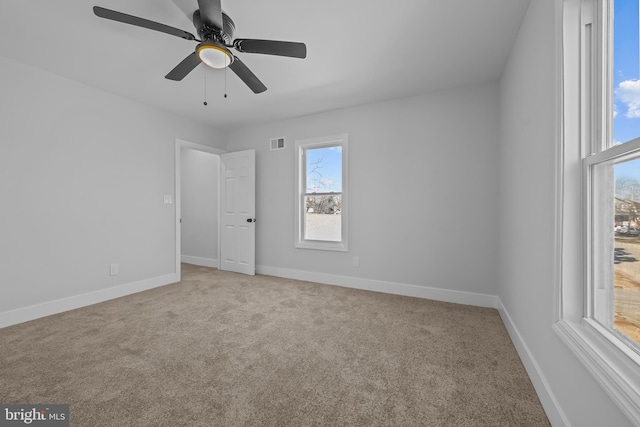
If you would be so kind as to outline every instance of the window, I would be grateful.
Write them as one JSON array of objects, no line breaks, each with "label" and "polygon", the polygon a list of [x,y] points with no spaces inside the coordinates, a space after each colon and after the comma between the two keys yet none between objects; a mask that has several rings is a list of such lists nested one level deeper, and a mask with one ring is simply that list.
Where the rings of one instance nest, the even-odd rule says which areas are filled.
[{"label": "window", "polygon": [[296,157],[295,162],[296,178],[295,247],[300,248],[343,251],[347,251],[347,146],[348,138],[346,134],[296,141],[295,146]]},{"label": "window", "polygon": [[605,4],[605,11],[613,12],[613,17],[601,26],[613,40],[605,45],[613,48],[610,55],[605,48],[601,55],[604,64],[602,78],[604,100],[598,104],[594,102],[595,112],[594,122],[604,123],[604,129],[612,129],[593,140],[593,153],[585,157],[585,173],[589,181],[587,187],[590,192],[585,199],[590,204],[587,224],[592,231],[593,250],[589,254],[589,262],[592,266],[592,278],[589,291],[592,301],[588,309],[588,315],[640,355],[640,265],[640,241],[638,237],[640,224],[640,125],[639,35],[638,24],[639,13],[639,1],[616,1],[613,6]]},{"label": "window", "polygon": [[640,236],[640,119],[639,0],[565,0],[562,4],[562,48],[558,50],[562,66],[561,111],[561,152],[558,158],[558,174],[561,186],[558,196],[558,222],[561,226],[558,243],[559,265],[557,271],[559,282],[557,322],[553,327],[630,419],[640,425]]}]

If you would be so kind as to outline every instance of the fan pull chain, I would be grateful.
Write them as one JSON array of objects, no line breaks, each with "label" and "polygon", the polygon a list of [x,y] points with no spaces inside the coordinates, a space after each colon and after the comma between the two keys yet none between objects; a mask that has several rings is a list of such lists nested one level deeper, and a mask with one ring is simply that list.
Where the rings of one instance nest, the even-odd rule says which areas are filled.
[{"label": "fan pull chain", "polygon": [[208,70],[204,69],[204,100],[203,105],[206,106],[208,105],[207,100],[207,78],[206,80],[207,75],[207,71]]},{"label": "fan pull chain", "polygon": [[224,70],[225,88],[224,98],[227,98],[227,71],[228,65]]}]

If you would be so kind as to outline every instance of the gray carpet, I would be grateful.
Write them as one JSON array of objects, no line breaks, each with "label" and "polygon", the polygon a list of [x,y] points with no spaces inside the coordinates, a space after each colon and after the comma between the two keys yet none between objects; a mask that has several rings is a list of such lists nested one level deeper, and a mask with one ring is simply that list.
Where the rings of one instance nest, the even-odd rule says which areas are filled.
[{"label": "gray carpet", "polygon": [[370,292],[259,275],[252,277],[184,264],[182,282],[0,330],[0,403],[69,403],[72,426],[511,426],[549,426],[547,418],[496,310]]}]

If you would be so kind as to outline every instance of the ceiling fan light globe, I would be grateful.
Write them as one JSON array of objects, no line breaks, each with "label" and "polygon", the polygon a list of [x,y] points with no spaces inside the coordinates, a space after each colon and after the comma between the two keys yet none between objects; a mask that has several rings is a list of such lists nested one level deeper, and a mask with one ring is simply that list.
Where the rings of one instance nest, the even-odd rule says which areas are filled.
[{"label": "ceiling fan light globe", "polygon": [[221,69],[228,67],[234,59],[230,51],[221,45],[210,43],[203,43],[198,46],[197,51],[198,56],[203,63],[212,68]]}]

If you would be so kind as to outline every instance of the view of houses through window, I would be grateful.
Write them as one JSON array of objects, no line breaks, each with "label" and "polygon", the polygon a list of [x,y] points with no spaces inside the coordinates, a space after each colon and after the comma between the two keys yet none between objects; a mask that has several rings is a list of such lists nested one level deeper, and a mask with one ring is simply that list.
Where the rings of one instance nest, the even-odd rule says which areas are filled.
[{"label": "view of houses through window", "polygon": [[[615,187],[614,208],[614,221],[613,300],[613,327],[635,342],[640,345],[640,156],[636,153],[629,156],[621,158],[613,164],[613,183]],[[613,145],[623,144],[637,139],[640,135],[640,60],[639,1],[616,0],[614,4],[613,39],[613,66],[612,70],[613,90]]]},{"label": "view of houses through window", "polygon": [[615,224],[614,263],[613,268],[614,280],[613,299],[614,327],[640,345],[640,200],[640,182],[628,172],[640,175],[640,158],[614,165],[615,187],[614,209]]},{"label": "view of houses through window", "polygon": [[309,240],[330,241],[339,242],[342,238],[341,224],[342,204],[342,145],[317,148],[309,148],[305,150],[305,178],[306,188],[304,197],[305,211],[304,239]]}]

